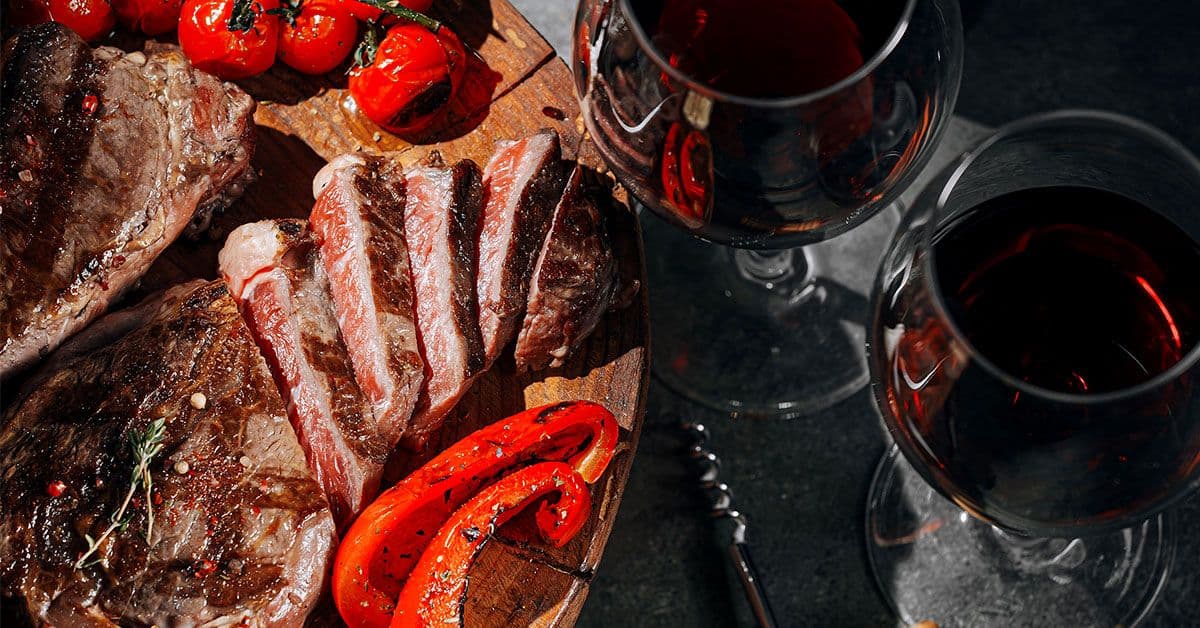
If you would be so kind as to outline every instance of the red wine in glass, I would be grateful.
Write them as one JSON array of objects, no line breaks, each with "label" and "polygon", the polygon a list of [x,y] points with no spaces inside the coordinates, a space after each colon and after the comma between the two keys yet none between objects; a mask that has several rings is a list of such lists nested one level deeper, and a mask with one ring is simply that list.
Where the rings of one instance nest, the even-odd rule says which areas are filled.
[{"label": "red wine in glass", "polygon": [[[629,0],[634,17],[658,57],[679,74],[675,76],[622,57],[627,53],[615,44],[599,51],[604,85],[585,101],[586,115],[592,116],[599,145],[621,179],[645,205],[672,222],[713,241],[749,248],[778,248],[823,240],[846,230],[887,204],[882,202],[928,142],[935,106],[945,99],[943,79],[936,71],[910,71],[939,66],[937,48],[901,45],[869,73],[857,74],[893,35],[906,7],[906,2],[836,2],[828,0]],[[716,91],[700,100],[677,84],[680,75]]]},{"label": "red wine in glass", "polygon": [[894,14],[885,26],[878,13],[864,13],[866,29],[839,3],[831,0],[665,0],[661,5],[651,33],[654,44],[666,54],[671,65],[695,79],[723,92],[754,98],[783,98],[817,91],[830,86],[854,73],[875,50],[894,24]]},{"label": "red wine in glass", "polygon": [[[946,398],[939,411],[924,413],[914,387],[902,356],[893,396],[911,395],[909,426],[953,491],[991,516],[1047,522],[1116,520],[1162,494],[1172,474],[1187,475],[1191,470],[1163,468],[1168,460],[1186,465],[1196,444],[1181,438],[1194,416],[1182,411],[1191,383],[1185,377],[1143,399],[1136,396],[1123,405],[1092,410],[1088,404],[1106,393],[1130,390],[1176,365],[1200,338],[1200,245],[1170,220],[1131,199],[1104,190],[1082,187],[1041,187],[1010,193],[988,200],[939,231],[933,246],[934,277],[951,319],[980,357],[970,362],[946,355],[940,367],[959,376],[939,394]],[[935,325],[906,339],[913,346],[937,341],[944,332]],[[997,385],[996,372],[1028,386]]]}]

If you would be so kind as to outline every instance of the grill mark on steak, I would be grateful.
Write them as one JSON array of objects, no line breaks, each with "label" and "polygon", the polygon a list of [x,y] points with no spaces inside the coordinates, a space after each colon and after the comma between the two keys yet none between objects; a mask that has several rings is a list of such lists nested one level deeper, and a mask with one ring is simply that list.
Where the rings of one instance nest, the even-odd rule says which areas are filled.
[{"label": "grill mark on steak", "polygon": [[248,175],[253,141],[253,100],[236,87],[194,70],[176,48],[161,45],[128,55],[112,48],[90,49],[78,36],[61,25],[49,23],[24,29],[5,41],[0,111],[0,378],[25,368],[97,316],[144,272],[157,256],[184,230],[199,208],[227,201]]},{"label": "grill mark on steak", "polygon": [[[114,342],[65,360],[35,388],[10,408],[0,438],[0,593],[15,601],[35,624],[167,625],[232,624],[244,619],[251,625],[299,625],[317,600],[333,550],[334,524],[324,496],[301,459],[302,453],[266,366],[222,283],[192,282],[171,289],[134,310],[141,322]],[[125,439],[158,417],[167,417],[163,450],[150,464],[156,501],[154,534],[149,544],[144,538],[146,511],[142,501],[131,504],[129,526],[113,533],[93,557],[104,562],[74,569],[73,564],[85,548],[84,533],[99,537],[128,489],[133,461]],[[193,569],[199,560],[211,561],[217,571],[202,577]],[[188,401],[194,391],[207,395],[207,406],[197,410]],[[60,497],[49,496],[46,487],[57,480],[67,487]],[[189,464],[186,474],[175,470],[180,461]]]},{"label": "grill mark on steak", "polygon": [[381,157],[347,155],[334,159],[314,179],[315,204],[310,217],[311,227],[319,242],[321,258],[328,278],[338,322],[359,383],[371,403],[381,439],[392,447],[399,441],[413,414],[426,373],[419,350],[410,262],[404,227],[406,182],[399,166]]},{"label": "grill mark on steak", "polygon": [[219,255],[221,269],[288,403],[290,418],[313,473],[325,491],[339,526],[342,530],[376,493],[390,446],[379,435],[369,406],[355,378],[329,297],[329,285],[312,235],[301,220],[276,220],[243,225],[232,232]]},{"label": "grill mark on steak", "polygon": [[553,130],[547,129],[519,141],[501,142],[485,170],[484,179],[486,199],[478,248],[478,313],[484,346],[485,364],[490,365],[517,333],[520,318],[526,307],[530,280],[538,253],[544,241],[553,209],[562,192],[565,181],[559,137]]},{"label": "grill mark on steak", "polygon": [[406,173],[408,184],[405,223],[415,294],[419,341],[426,365],[424,385],[408,435],[414,444],[420,444],[437,428],[485,366],[481,337],[475,311],[476,297],[476,245],[483,200],[483,193],[479,169],[472,161],[464,160],[448,168],[441,165],[440,156],[435,153],[426,164],[411,168]]},{"label": "grill mark on steak", "polygon": [[555,208],[550,228],[533,272],[528,304],[515,350],[517,368],[534,370],[560,366],[569,353],[579,346],[599,323],[613,296],[617,277],[617,267],[601,213],[594,202],[584,191],[581,166],[576,166],[572,171],[561,198]]}]

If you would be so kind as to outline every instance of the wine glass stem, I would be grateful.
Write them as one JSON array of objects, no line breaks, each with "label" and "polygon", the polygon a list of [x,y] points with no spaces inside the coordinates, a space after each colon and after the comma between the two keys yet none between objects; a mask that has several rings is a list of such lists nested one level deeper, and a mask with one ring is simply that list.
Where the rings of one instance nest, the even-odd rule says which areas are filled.
[{"label": "wine glass stem", "polygon": [[763,251],[734,249],[734,260],[740,275],[743,279],[761,286],[769,290],[774,288],[776,284],[796,278],[806,278],[809,267],[807,256],[803,248]]},{"label": "wine glass stem", "polygon": [[1061,583],[1070,580],[1070,571],[1083,565],[1087,555],[1087,549],[1083,539],[1064,539],[1032,538],[1009,533],[993,525],[992,531],[1001,545],[1007,552],[1013,565],[1025,571],[1034,571],[1044,573],[1052,579]]}]

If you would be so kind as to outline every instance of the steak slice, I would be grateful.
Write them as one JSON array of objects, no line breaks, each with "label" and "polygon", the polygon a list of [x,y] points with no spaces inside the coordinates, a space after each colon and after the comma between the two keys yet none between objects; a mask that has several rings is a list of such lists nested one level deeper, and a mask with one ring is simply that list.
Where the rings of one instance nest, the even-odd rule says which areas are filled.
[{"label": "steak slice", "polygon": [[424,362],[419,353],[409,258],[404,229],[405,179],[399,166],[381,157],[346,155],[335,159],[318,173],[314,181],[315,204],[310,217],[311,228],[318,241],[338,321],[359,384],[371,403],[380,435],[387,444],[394,446],[400,439],[413,414],[424,378]]},{"label": "steak slice", "polygon": [[478,166],[470,161],[461,161],[449,168],[440,165],[440,156],[435,154],[427,165],[410,168],[406,173],[408,183],[405,222],[416,300],[416,311],[421,348],[426,364],[426,381],[409,431],[414,443],[421,443],[437,428],[484,367],[484,357],[475,307],[475,251],[483,194]]},{"label": "steak slice", "polygon": [[329,287],[314,240],[302,220],[270,220],[238,226],[229,236],[219,256],[221,270],[288,403],[290,419],[316,479],[324,489],[340,529],[344,529],[361,509],[376,495],[382,471],[390,447],[378,435],[371,410],[354,377],[329,296]]},{"label": "steak slice", "polygon": [[[135,310],[141,320],[113,342],[65,361],[38,386],[9,409],[0,436],[0,589],[38,625],[298,625],[317,601],[333,551],[334,525],[326,500],[302,460],[302,454],[268,370],[224,285],[218,282],[179,285]],[[148,513],[140,484],[127,511],[127,526],[115,530],[79,570],[73,566],[87,547],[84,534],[99,539],[130,488],[134,464],[127,438],[162,416],[166,421],[161,453],[150,459],[155,523],[148,543],[144,538]],[[63,492],[55,498],[47,487],[62,481]],[[189,402],[195,392],[206,396],[204,404]]]},{"label": "steak slice", "polygon": [[227,202],[249,171],[253,140],[254,101],[237,87],[193,69],[178,49],[159,45],[148,51],[125,54],[114,48],[93,49],[62,25],[49,23],[27,28],[5,41],[0,99],[0,378],[27,367],[105,310],[201,212],[200,221],[213,202]]},{"label": "steak slice", "polygon": [[537,370],[559,365],[596,327],[611,302],[616,287],[617,267],[603,218],[596,205],[583,190],[582,168],[576,165],[569,178],[562,197],[555,208],[550,228],[533,272],[527,308],[515,350],[517,368]]},{"label": "steak slice", "polygon": [[530,280],[537,257],[545,239],[552,212],[563,190],[564,178],[559,137],[553,130],[544,130],[519,141],[501,142],[484,172],[486,200],[478,249],[478,308],[486,365],[490,365],[517,333],[521,315],[525,311]]}]

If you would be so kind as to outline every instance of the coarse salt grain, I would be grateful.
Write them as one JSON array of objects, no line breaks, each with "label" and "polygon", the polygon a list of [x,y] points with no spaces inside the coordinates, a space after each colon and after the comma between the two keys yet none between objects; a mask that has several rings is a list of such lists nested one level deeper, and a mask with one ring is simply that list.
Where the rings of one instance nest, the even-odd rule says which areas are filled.
[{"label": "coarse salt grain", "polygon": [[179,474],[183,475],[188,473],[190,469],[190,465],[185,461],[176,461],[173,467],[174,471]]}]

